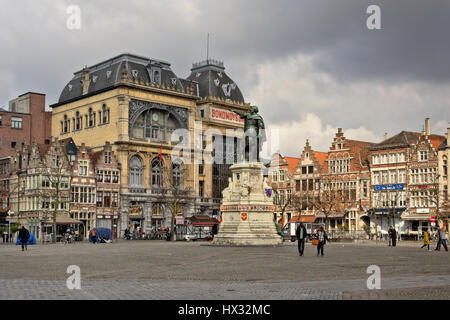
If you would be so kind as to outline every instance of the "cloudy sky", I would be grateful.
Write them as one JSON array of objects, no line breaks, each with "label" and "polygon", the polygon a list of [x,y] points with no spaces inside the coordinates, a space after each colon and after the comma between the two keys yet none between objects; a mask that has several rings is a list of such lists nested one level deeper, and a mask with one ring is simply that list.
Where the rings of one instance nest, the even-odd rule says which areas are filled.
[{"label": "cloudy sky", "polygon": [[[6,105],[7,101],[27,91],[47,93],[47,105],[56,103],[63,87],[83,65],[92,65],[121,53],[126,52],[169,61],[178,77],[188,77],[193,62],[206,59],[206,33],[210,33],[210,56],[225,62],[227,74],[238,84],[247,102],[258,105],[268,127],[279,131],[281,153],[291,156],[299,156],[307,137],[316,150],[327,151],[337,128],[341,127],[348,138],[375,142],[381,140],[385,132],[392,135],[404,130],[421,131],[425,117],[431,118],[432,133],[444,134],[450,122],[450,1],[397,0],[393,1],[367,0],[191,0],[129,0],[125,1],[105,0],[88,1],[82,0],[24,0],[20,1],[0,0],[2,7],[0,14],[0,106]],[[381,8],[381,30],[368,30],[366,8],[373,3]],[[67,29],[68,5],[77,5],[81,10],[81,29],[73,30]]]}]

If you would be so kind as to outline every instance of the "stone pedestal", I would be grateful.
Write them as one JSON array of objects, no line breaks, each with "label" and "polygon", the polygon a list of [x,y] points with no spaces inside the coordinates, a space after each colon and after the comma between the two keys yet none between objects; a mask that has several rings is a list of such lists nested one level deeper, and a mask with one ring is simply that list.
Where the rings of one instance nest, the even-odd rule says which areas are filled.
[{"label": "stone pedestal", "polygon": [[233,164],[230,168],[232,172],[232,178],[229,179],[229,185],[223,192],[223,201],[221,206],[222,218],[222,222],[219,226],[219,231],[213,240],[212,245],[246,246],[259,245],[278,245],[282,243],[282,239],[277,233],[273,218],[274,207],[272,197],[267,196],[266,191],[269,187],[263,176],[263,170],[264,166],[261,162],[245,163]]}]

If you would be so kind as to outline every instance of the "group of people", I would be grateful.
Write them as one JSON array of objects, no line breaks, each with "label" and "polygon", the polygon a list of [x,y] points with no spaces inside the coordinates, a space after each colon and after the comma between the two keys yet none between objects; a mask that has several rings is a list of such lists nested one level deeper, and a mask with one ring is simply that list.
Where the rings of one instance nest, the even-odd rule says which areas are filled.
[{"label": "group of people", "polygon": [[[437,231],[438,239],[436,248],[433,250],[438,251],[440,251],[441,244],[445,249],[447,252],[448,250],[447,244],[446,242],[447,240],[446,235],[446,231],[444,227],[438,227]],[[423,233],[424,243],[421,248],[427,247],[428,251],[432,251],[430,249],[430,244],[431,244],[430,240],[430,236],[427,230],[426,229]]]},{"label": "group of people", "polygon": [[[324,226],[320,226],[318,231],[314,233],[313,232],[312,239],[313,244],[317,245],[317,256],[324,256],[324,246],[326,242],[327,240],[328,242],[328,237],[323,227]],[[299,255],[302,256],[304,255],[305,241],[307,236],[307,232],[306,227],[302,224],[304,223],[300,223],[296,230],[296,235],[298,242],[298,247]]]},{"label": "group of people", "polygon": [[[320,228],[312,234],[311,238],[312,240],[312,244],[317,246],[317,256],[324,256],[324,246],[328,238],[328,237],[322,225]],[[304,255],[305,242],[307,237],[307,231],[305,226],[301,222],[296,229],[296,236],[298,243],[298,251],[300,256]],[[448,252],[447,242],[447,235],[445,227],[438,227],[438,241],[436,246],[435,251],[440,251],[441,244]],[[395,247],[397,239],[397,232],[393,226],[390,226],[388,231],[389,239],[389,246]],[[430,252],[430,238],[428,232],[424,230],[424,243],[421,248],[427,247]]]}]

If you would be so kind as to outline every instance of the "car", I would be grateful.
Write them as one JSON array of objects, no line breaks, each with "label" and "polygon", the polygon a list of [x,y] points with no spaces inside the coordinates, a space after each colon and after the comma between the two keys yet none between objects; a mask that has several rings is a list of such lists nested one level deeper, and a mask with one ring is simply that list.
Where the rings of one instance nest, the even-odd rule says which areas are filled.
[{"label": "car", "polygon": [[187,234],[183,236],[183,239],[187,241],[196,241],[197,239],[198,238],[194,235],[190,234]]}]

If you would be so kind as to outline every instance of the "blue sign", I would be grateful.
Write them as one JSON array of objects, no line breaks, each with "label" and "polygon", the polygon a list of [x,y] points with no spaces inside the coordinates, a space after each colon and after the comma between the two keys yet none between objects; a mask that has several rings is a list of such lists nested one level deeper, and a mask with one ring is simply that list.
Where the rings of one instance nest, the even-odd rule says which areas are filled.
[{"label": "blue sign", "polygon": [[393,190],[403,190],[404,186],[404,184],[390,184],[388,185],[375,185],[374,187],[374,191],[378,191]]},{"label": "blue sign", "polygon": [[266,188],[265,190],[266,196],[270,198],[272,194],[272,189],[270,188]]}]

